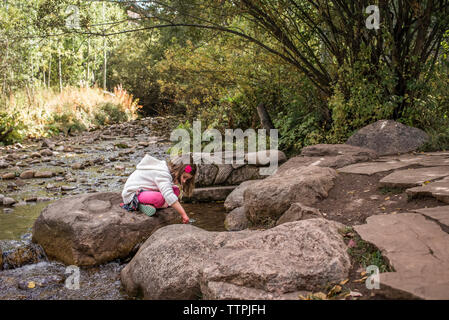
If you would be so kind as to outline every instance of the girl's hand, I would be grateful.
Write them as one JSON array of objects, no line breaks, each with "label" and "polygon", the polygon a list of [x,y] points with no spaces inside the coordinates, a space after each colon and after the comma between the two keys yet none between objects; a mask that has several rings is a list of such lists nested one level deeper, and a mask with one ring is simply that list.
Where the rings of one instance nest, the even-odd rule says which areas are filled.
[{"label": "girl's hand", "polygon": [[180,201],[176,201],[172,206],[181,216],[182,218],[182,222],[185,224],[189,223],[189,219],[190,220],[185,211],[179,202]]},{"label": "girl's hand", "polygon": [[189,218],[187,215],[183,215],[182,217],[182,221],[184,224],[188,224],[190,219]]}]

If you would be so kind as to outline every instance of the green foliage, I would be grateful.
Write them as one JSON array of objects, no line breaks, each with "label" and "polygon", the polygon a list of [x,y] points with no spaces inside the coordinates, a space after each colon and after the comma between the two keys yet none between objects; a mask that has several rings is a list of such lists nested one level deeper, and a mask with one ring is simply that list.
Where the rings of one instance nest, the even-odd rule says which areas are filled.
[{"label": "green foliage", "polygon": [[393,96],[389,94],[393,89],[396,84],[395,78],[387,66],[383,66],[374,71],[372,66],[366,63],[358,63],[352,68],[345,66],[339,70],[339,81],[335,87],[334,94],[329,100],[329,104],[332,114],[332,128],[328,134],[328,141],[331,143],[344,143],[354,131],[364,126],[381,119],[391,119],[396,106],[398,97]]},{"label": "green foliage", "polygon": [[24,136],[24,131],[26,128],[22,121],[18,117],[17,113],[12,115],[2,111],[0,111],[0,144],[10,144],[21,141]]},{"label": "green foliage", "polygon": [[99,112],[95,114],[95,121],[96,121],[98,125],[102,125],[109,124],[124,122],[128,120],[126,113],[122,110],[121,106],[109,102],[107,103],[102,104],[98,107],[99,111]]},{"label": "green foliage", "polygon": [[360,236],[354,231],[352,227],[347,227],[339,232],[345,236],[349,236],[354,241],[355,245],[347,250],[349,255],[358,263],[365,268],[371,265],[375,265],[379,268],[379,272],[389,272],[394,271],[382,254],[378,248],[360,238]]}]

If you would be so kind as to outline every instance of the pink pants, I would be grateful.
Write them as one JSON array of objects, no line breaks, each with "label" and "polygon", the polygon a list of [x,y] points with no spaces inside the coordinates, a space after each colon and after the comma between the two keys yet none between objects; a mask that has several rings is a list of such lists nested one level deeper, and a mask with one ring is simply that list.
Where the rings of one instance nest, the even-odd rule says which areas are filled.
[{"label": "pink pants", "polygon": [[[165,203],[165,200],[161,193],[157,191],[142,191],[137,197],[139,202],[143,204],[149,204],[155,207],[156,208],[163,208]],[[180,192],[179,188],[177,186],[173,186],[173,190],[176,196],[179,196]]]}]

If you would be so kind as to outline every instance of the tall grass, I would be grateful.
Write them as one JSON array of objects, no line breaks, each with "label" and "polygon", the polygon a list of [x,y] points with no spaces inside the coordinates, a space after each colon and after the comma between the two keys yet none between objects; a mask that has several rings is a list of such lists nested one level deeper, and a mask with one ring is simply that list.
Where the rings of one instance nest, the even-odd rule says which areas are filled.
[{"label": "tall grass", "polygon": [[136,99],[120,86],[116,86],[113,93],[103,91],[97,87],[89,88],[67,87],[60,92],[54,89],[38,88],[32,90],[26,89],[12,93],[7,96],[0,96],[0,143],[6,144],[16,142],[27,137],[35,137],[50,136],[62,132],[66,133],[70,131],[84,130],[102,125],[133,120],[137,118],[137,111],[141,107]]}]

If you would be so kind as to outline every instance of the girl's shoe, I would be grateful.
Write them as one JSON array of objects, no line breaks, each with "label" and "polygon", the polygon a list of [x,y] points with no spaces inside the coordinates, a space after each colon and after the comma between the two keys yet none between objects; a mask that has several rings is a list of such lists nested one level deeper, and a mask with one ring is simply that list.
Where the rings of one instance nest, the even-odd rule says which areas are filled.
[{"label": "girl's shoe", "polygon": [[138,209],[146,215],[150,217],[154,215],[156,211],[156,208],[150,205],[146,204],[147,205],[139,204]]}]

